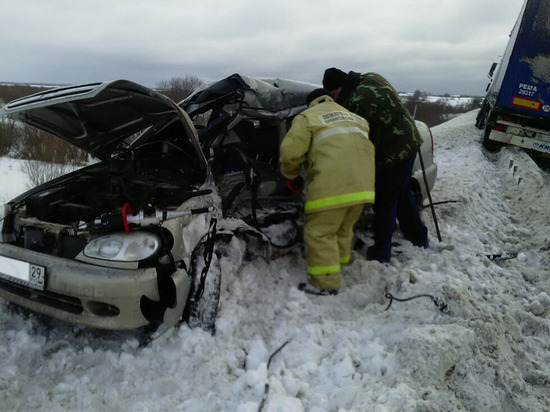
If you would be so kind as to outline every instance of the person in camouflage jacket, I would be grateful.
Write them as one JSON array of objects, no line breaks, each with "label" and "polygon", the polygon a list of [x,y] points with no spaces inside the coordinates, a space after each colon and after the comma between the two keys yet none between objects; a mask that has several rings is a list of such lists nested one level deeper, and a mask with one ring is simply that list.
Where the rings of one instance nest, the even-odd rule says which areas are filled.
[{"label": "person in camouflage jacket", "polygon": [[417,153],[422,143],[422,139],[413,119],[396,91],[386,79],[377,73],[368,73],[362,74],[351,71],[346,73],[336,68],[325,69],[323,80],[323,87],[329,90],[336,101],[344,107],[366,119],[370,126],[370,137],[376,149],[376,180],[375,187],[376,199],[373,209],[375,214],[373,223],[375,244],[368,249],[367,258],[385,263],[391,260],[392,236],[397,220],[405,238],[417,246],[428,247],[428,232],[420,217],[410,184],[412,170]]}]

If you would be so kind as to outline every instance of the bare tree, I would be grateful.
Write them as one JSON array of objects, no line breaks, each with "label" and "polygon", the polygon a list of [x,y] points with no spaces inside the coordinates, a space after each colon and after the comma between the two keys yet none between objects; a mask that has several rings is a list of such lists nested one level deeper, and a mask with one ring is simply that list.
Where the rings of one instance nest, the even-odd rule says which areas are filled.
[{"label": "bare tree", "polygon": [[425,92],[421,92],[420,90],[415,90],[414,94],[413,95],[410,100],[414,102],[424,101],[427,95]]},{"label": "bare tree", "polygon": [[12,100],[35,93],[43,91],[48,89],[52,87],[33,86],[26,84],[2,84],[0,87],[0,100],[3,100],[6,104]]},{"label": "bare tree", "polygon": [[21,166],[21,170],[29,177],[29,189],[54,179],[67,173],[76,168],[68,165],[54,163],[50,163],[32,160],[24,160]]},{"label": "bare tree", "polygon": [[0,156],[6,155],[13,150],[16,145],[17,141],[17,133],[16,126],[14,122],[8,119],[0,119]]},{"label": "bare tree", "polygon": [[191,94],[198,88],[204,84],[204,82],[196,76],[191,75],[187,75],[183,77],[175,77],[166,81],[161,81],[156,84],[156,89],[174,101],[179,102],[183,100]]},{"label": "bare tree", "polygon": [[87,154],[83,151],[59,138],[31,126],[24,125],[17,129],[18,133],[18,150],[23,159],[43,161],[49,163],[55,163],[67,165],[83,165],[87,160]]}]

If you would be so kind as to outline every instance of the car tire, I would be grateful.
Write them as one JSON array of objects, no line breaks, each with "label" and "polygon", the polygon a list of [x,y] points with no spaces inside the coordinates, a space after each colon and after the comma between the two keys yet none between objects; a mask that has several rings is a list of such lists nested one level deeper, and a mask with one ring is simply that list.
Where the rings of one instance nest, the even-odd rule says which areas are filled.
[{"label": "car tire", "polygon": [[202,243],[193,253],[191,272],[192,282],[192,286],[187,311],[187,321],[190,327],[194,328],[198,327],[213,334],[215,333],[215,323],[219,305],[221,281],[221,269],[219,259],[214,250],[210,262],[204,281],[204,290],[199,293],[203,271],[208,263],[205,257],[206,243]]},{"label": "car tire", "polygon": [[476,121],[475,125],[479,130],[483,129],[484,125],[485,125],[488,112],[490,110],[490,106],[484,100],[484,102],[478,113],[476,117]]}]

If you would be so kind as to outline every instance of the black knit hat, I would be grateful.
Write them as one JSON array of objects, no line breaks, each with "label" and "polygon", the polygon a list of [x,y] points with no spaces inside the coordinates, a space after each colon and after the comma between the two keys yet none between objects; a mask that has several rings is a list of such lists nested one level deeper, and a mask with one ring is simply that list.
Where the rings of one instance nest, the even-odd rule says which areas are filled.
[{"label": "black knit hat", "polygon": [[311,102],[319,97],[324,96],[330,96],[330,92],[327,90],[322,88],[318,88],[309,93],[306,98],[306,102],[308,106]]},{"label": "black knit hat", "polygon": [[330,91],[337,89],[343,85],[347,77],[347,74],[341,70],[334,67],[325,70],[323,80],[323,87]]}]

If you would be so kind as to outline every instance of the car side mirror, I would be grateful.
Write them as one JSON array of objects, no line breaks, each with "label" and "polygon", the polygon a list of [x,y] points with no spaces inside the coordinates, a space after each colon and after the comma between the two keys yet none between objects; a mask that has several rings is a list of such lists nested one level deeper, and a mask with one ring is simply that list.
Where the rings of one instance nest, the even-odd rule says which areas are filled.
[{"label": "car side mirror", "polygon": [[488,77],[492,78],[495,70],[498,64],[499,63],[494,62],[491,67],[488,74]]}]

